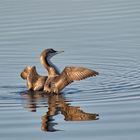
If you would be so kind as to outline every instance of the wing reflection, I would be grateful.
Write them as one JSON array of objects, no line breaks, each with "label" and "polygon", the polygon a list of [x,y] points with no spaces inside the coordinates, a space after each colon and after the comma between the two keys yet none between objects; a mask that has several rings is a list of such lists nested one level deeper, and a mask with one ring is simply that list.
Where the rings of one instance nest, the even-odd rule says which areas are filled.
[{"label": "wing reflection", "polygon": [[[58,124],[54,122],[53,116],[56,116],[57,114],[61,114],[64,116],[64,120],[69,121],[83,121],[92,120],[96,120],[100,117],[99,116],[98,114],[87,113],[80,109],[80,107],[74,106],[70,106],[70,105],[62,95],[49,95],[42,93],[44,92],[34,91],[29,91],[25,93],[20,94],[26,98],[26,100],[25,107],[29,109],[30,109],[31,112],[36,112],[36,109],[39,107],[48,107],[48,110],[45,115],[42,116],[41,120],[41,129],[44,131],[51,131],[49,132],[58,131],[53,127]],[[42,106],[40,103],[44,103],[43,104]]]}]

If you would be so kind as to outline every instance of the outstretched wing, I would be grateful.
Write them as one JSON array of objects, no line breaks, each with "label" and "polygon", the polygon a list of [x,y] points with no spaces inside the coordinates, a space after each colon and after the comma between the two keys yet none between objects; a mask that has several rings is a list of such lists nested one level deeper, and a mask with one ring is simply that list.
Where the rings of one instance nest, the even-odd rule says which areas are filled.
[{"label": "outstretched wing", "polygon": [[65,67],[65,68],[61,74],[57,77],[56,78],[54,82],[56,87],[60,90],[64,88],[66,86],[74,81],[77,81],[82,80],[86,78],[98,75],[99,73],[93,70],[81,67]]}]

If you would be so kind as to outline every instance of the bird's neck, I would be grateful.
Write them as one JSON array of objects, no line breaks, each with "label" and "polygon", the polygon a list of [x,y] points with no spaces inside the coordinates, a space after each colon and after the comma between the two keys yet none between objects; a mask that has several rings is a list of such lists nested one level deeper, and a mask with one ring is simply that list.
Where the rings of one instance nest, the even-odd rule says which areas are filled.
[{"label": "bird's neck", "polygon": [[57,69],[53,63],[52,63],[48,57],[44,58],[46,57],[41,56],[40,60],[41,60],[42,65],[46,68],[48,72],[48,76],[54,76],[59,74],[58,70]]},{"label": "bird's neck", "polygon": [[32,69],[28,75],[27,78],[27,83],[28,89],[33,89],[34,85],[38,79],[39,77],[39,76],[36,70],[34,69]]},{"label": "bird's neck", "polygon": [[36,69],[33,69],[30,73],[29,75],[32,80],[35,81],[41,76],[37,73]]}]

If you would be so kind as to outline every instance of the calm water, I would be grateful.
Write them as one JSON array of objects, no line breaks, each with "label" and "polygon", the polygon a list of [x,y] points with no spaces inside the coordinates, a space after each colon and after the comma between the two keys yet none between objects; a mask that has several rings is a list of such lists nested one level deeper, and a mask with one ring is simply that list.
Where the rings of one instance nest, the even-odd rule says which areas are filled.
[{"label": "calm water", "polygon": [[[140,0],[58,0],[1,0],[0,3],[0,140],[13,140],[18,139],[23,140],[27,139],[40,140],[52,139],[63,140],[86,140],[102,140],[106,139],[110,140],[125,139],[129,140],[134,139],[140,139]],[[57,50],[63,50],[66,52],[51,59],[62,70],[67,65],[84,66],[98,71],[101,74],[95,78],[90,78],[84,81],[77,82],[66,88],[61,96],[48,96],[41,93],[31,93],[26,91],[25,81],[22,80],[19,75],[25,66],[30,65],[36,65],[39,73],[43,75],[47,74],[39,61],[40,52],[44,49],[52,47]]]}]

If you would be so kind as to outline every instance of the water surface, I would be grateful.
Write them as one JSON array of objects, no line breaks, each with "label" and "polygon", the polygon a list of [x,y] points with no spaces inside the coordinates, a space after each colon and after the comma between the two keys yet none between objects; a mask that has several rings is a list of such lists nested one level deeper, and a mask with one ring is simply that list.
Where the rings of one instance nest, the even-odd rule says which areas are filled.
[{"label": "water surface", "polygon": [[[140,1],[138,0],[75,0],[19,0],[1,0],[0,3],[0,137],[2,140],[29,139],[39,140],[52,139],[64,139],[68,140],[72,139],[89,140],[97,139],[101,140],[108,139],[112,140],[123,139],[140,139],[140,133],[140,60]],[[66,88],[60,96],[50,96],[39,93],[26,92],[26,85],[19,75],[25,66],[30,65],[35,65],[39,73],[43,75],[47,75],[47,73],[41,65],[39,61],[39,56],[42,50],[51,47],[57,50],[63,50],[66,52],[51,59],[62,70],[66,65],[79,66],[84,66],[98,71],[101,74],[95,78],[90,78],[84,81],[76,82]]]}]

